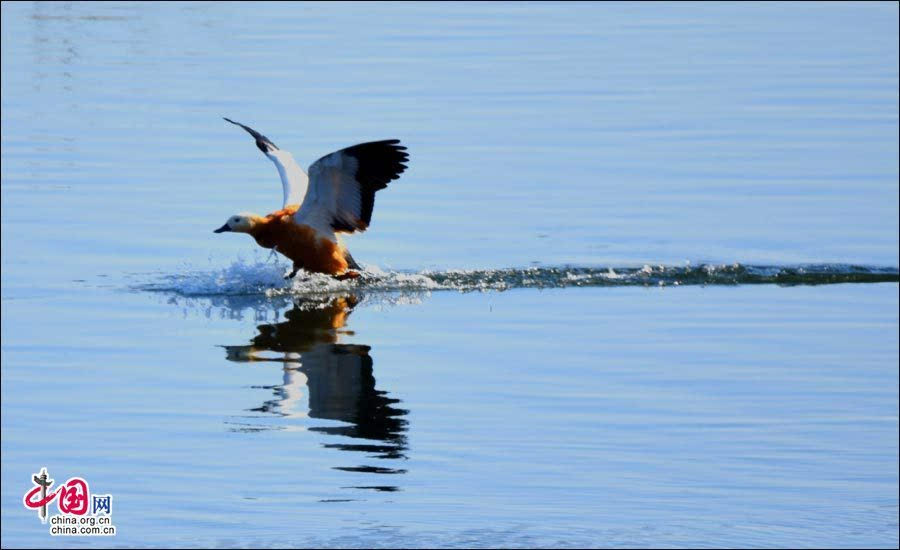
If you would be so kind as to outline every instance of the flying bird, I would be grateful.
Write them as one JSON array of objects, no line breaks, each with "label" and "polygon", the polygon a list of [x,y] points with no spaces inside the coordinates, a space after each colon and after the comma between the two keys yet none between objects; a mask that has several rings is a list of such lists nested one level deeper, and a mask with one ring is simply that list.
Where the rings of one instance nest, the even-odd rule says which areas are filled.
[{"label": "flying bird", "polygon": [[376,193],[405,171],[408,158],[405,147],[396,139],[362,143],[326,155],[310,165],[308,177],[289,152],[281,149],[265,136],[243,124],[224,118],[228,122],[241,127],[255,139],[256,146],[275,164],[283,186],[283,208],[264,217],[249,212],[233,215],[214,233],[231,232],[248,233],[261,246],[282,254],[293,262],[293,270],[284,278],[293,278],[299,270],[329,274],[338,279],[356,278],[360,268],[341,241],[340,234],[362,232],[369,228]]}]

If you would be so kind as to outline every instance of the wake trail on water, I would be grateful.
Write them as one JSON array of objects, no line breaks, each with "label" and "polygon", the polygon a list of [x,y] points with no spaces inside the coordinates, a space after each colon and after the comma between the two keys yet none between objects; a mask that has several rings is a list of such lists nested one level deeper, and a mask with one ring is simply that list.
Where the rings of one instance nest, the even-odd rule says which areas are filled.
[{"label": "wake trail on water", "polygon": [[157,274],[154,281],[133,286],[136,290],[170,293],[186,297],[221,296],[281,296],[326,295],[357,291],[363,292],[498,291],[525,288],[715,285],[775,284],[780,285],[819,285],[826,284],[900,282],[900,270],[895,267],[883,267],[842,264],[825,264],[785,266],[746,265],[740,264],[667,266],[663,265],[635,267],[546,266],[519,268],[421,271],[417,272],[385,271],[370,266],[365,268],[358,279],[339,281],[329,276],[301,272],[292,280],[284,280],[285,269],[282,265],[260,261],[238,260],[223,268],[198,270],[186,267],[183,272],[175,274]]}]

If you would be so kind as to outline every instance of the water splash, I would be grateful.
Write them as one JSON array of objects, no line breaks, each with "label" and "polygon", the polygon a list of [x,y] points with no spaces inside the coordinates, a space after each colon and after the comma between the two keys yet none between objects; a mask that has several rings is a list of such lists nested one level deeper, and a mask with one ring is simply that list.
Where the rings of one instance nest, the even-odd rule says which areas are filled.
[{"label": "water splash", "polygon": [[339,281],[327,275],[302,273],[292,280],[284,280],[285,269],[282,265],[255,260],[250,262],[239,260],[224,268],[209,270],[186,270],[182,273],[162,275],[155,281],[135,286],[139,290],[170,293],[184,297],[249,296],[285,297],[326,295],[351,292],[384,293],[401,291],[424,293],[443,290],[468,291],[499,291],[517,288],[550,288],[616,286],[738,285],[755,284],[810,285],[851,283],[900,282],[899,268],[832,264],[793,266],[759,266],[738,264],[685,266],[601,267],[562,266],[469,270],[423,271],[419,272],[385,271],[368,266],[357,280]]}]

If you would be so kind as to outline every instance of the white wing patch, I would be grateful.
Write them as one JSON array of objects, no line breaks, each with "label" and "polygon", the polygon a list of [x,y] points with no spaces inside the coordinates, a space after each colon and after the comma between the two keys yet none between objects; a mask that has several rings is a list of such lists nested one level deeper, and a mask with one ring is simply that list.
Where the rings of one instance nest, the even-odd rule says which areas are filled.
[{"label": "white wing patch", "polygon": [[322,158],[310,167],[311,180],[313,184],[296,215],[297,222],[305,223],[326,234],[335,231],[332,222],[337,220],[353,227],[359,224],[360,197],[359,187],[354,178],[357,160],[337,152]]},{"label": "white wing patch", "polygon": [[289,152],[280,149],[276,149],[265,153],[268,158],[274,163],[278,171],[283,187],[283,208],[289,205],[299,205],[306,193],[308,186],[308,177],[296,162],[293,157]]},{"label": "white wing patch", "polygon": [[308,191],[295,217],[296,222],[306,224],[327,235],[336,232],[352,233],[356,231],[365,231],[370,223],[376,191],[386,187],[389,181],[397,179],[406,168],[405,163],[409,157],[397,139],[360,144],[326,155],[311,165]]},{"label": "white wing patch", "polygon": [[299,205],[306,193],[308,186],[308,178],[289,152],[280,149],[269,139],[252,128],[227,118],[223,119],[242,128],[254,137],[257,147],[275,164],[283,186],[283,209],[289,205]]}]

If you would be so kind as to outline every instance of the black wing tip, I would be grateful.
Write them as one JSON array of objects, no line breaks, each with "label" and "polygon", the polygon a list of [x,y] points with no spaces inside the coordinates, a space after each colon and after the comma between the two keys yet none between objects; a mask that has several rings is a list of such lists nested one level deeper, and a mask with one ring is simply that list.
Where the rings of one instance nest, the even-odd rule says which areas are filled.
[{"label": "black wing tip", "polygon": [[367,230],[371,221],[376,192],[387,187],[388,183],[399,178],[406,169],[409,156],[398,138],[361,143],[344,149],[340,152],[350,156],[359,162],[355,176],[360,188],[360,211],[349,218],[336,216],[330,224],[335,231],[350,233]]},{"label": "black wing tip", "polygon": [[249,133],[256,141],[257,146],[264,154],[269,152],[269,146],[273,150],[277,150],[279,149],[270,139],[253,129],[241,123],[232,120],[226,117],[221,117],[226,121],[238,126],[239,126]]},{"label": "black wing tip", "polygon": [[406,146],[401,144],[401,139],[392,138],[392,139],[379,140],[375,141],[361,143],[349,148],[363,147],[370,146],[387,146],[395,150],[403,151],[408,150]]},{"label": "black wing tip", "polygon": [[393,149],[399,151],[406,151],[407,147],[401,144],[401,140],[397,139],[388,139],[381,142],[389,146]]},{"label": "black wing tip", "polygon": [[383,142],[388,145],[394,157],[394,166],[395,172],[390,179],[392,181],[398,179],[403,172],[409,167],[406,164],[409,159],[406,146],[402,145],[399,139],[390,139]]}]

